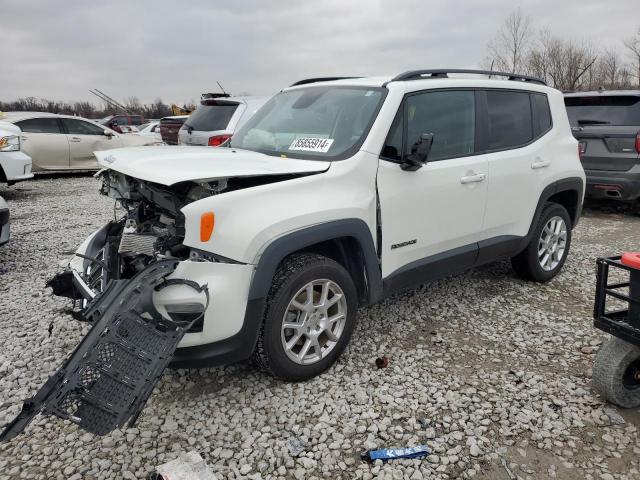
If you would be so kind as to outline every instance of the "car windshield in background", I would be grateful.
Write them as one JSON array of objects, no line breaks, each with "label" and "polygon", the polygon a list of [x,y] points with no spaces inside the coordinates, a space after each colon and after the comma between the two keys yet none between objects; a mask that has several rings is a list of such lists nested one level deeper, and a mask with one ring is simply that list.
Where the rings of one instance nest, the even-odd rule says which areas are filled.
[{"label": "car windshield in background", "polygon": [[204,104],[199,106],[189,117],[185,123],[189,127],[197,131],[209,131],[226,130],[229,123],[239,104],[237,102],[221,101],[217,101],[213,104]]},{"label": "car windshield in background", "polygon": [[384,97],[384,90],[379,88],[323,86],[321,87],[310,87],[282,92],[274,97],[253,116],[233,137],[230,146],[252,150],[272,155],[306,159],[333,160],[348,156],[361,145],[373,122]]},{"label": "car windshield in background", "polygon": [[626,95],[614,96],[603,95],[599,96],[589,96],[565,97],[565,103],[571,125],[577,126],[598,125],[633,126],[640,125],[640,96]]}]

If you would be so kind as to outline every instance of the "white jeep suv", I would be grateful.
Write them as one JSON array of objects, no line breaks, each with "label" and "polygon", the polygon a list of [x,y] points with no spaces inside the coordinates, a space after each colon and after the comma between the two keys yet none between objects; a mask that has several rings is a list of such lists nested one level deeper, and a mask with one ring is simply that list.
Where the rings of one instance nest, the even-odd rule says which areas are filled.
[{"label": "white jeep suv", "polygon": [[[318,374],[334,362],[347,343],[354,326],[358,306],[373,303],[392,292],[499,259],[512,258],[517,274],[532,281],[548,281],[560,271],[569,251],[571,232],[580,215],[585,179],[561,93],[532,78],[512,75],[509,80],[448,77],[452,70],[407,72],[394,78],[367,78],[303,81],[279,93],[236,133],[228,148],[140,148],[98,152],[99,163],[105,168],[103,193],[116,198],[129,213],[96,233],[82,246],[71,265],[78,291],[91,300],[101,295],[87,274],[97,253],[115,249],[111,274],[99,278],[103,289],[111,279],[131,278],[160,259],[179,260],[171,277],[186,279],[208,286],[210,301],[202,322],[185,335],[174,358],[177,365],[229,362],[255,355],[263,367],[283,379],[300,380]],[[176,293],[170,299],[158,298],[157,303],[183,302]]]},{"label": "white jeep suv", "polygon": [[[59,375],[68,390],[89,362],[105,375],[132,388],[127,376],[136,360],[153,385],[169,359],[178,367],[220,364],[254,357],[265,370],[285,380],[305,380],[326,370],[344,350],[353,331],[358,307],[379,301],[387,294],[499,259],[511,258],[515,271],[523,278],[544,283],[559,273],[568,255],[572,231],[580,215],[585,178],[560,92],[533,78],[493,72],[429,70],[404,73],[393,78],[312,79],[296,83],[273,97],[233,137],[228,147],[131,148],[96,153],[103,170],[103,191],[125,208],[126,214],[94,233],[81,245],[68,270],[50,281],[56,294],[85,300],[81,315],[95,326]],[[114,406],[89,394],[99,382],[93,373],[81,401],[108,410]],[[127,398],[119,404],[138,406],[121,415],[135,417],[140,403]],[[86,408],[66,417],[81,424]],[[64,398],[64,391],[50,397]],[[106,382],[99,391],[103,399]]]}]

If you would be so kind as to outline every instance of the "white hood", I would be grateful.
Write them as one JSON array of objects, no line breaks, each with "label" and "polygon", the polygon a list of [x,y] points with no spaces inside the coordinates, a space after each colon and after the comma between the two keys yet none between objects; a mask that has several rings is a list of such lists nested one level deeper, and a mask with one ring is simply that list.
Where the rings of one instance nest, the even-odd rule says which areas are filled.
[{"label": "white hood", "polygon": [[135,178],[165,185],[171,185],[185,181],[202,180],[212,180],[220,178],[256,176],[320,172],[325,171],[330,167],[330,162],[281,158],[251,151],[233,148],[197,146],[155,146],[147,147],[124,148],[94,152],[101,166]]}]

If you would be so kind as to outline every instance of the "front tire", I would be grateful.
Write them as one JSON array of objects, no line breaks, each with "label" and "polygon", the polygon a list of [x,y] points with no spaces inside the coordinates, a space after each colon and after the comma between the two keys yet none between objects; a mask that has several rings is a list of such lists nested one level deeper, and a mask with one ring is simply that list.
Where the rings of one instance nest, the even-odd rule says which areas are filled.
[{"label": "front tire", "polygon": [[274,277],[266,305],[264,317],[254,356],[257,364],[268,373],[287,381],[300,381],[309,379],[322,373],[336,361],[348,343],[355,325],[357,305],[357,293],[354,283],[346,269],[336,262],[319,254],[303,253],[289,256],[280,265]]},{"label": "front tire", "polygon": [[514,270],[522,279],[543,283],[552,279],[560,272],[566,260],[570,247],[572,235],[570,217],[566,209],[561,204],[549,203],[544,207],[529,243],[523,251],[511,259]]}]

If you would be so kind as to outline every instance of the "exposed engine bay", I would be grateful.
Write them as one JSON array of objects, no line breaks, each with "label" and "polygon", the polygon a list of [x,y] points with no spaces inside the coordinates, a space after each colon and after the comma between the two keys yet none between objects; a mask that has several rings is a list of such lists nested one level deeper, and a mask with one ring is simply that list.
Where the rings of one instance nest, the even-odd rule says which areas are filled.
[{"label": "exposed engine bay", "polygon": [[187,204],[222,193],[270,183],[278,182],[301,176],[300,174],[215,179],[210,181],[184,182],[169,187],[139,180],[111,170],[105,170],[99,173],[102,180],[100,193],[114,199],[125,213],[121,218],[111,223],[106,237],[105,250],[98,259],[105,263],[112,279],[129,278],[143,270],[152,262],[167,259],[211,261],[220,261],[216,255],[191,249],[182,244],[185,235],[184,217],[180,210]]},{"label": "exposed engine bay", "polygon": [[184,218],[179,209],[190,203],[225,191],[228,185],[227,179],[218,180],[209,182],[181,184],[172,188],[134,179],[113,171],[102,171],[101,175],[103,183],[99,192],[114,199],[126,213],[123,217],[113,223],[107,236],[108,256],[112,261],[107,264],[113,278],[129,278],[142,270],[154,261],[165,259],[187,259],[190,255],[190,249],[181,244],[184,238]]}]

